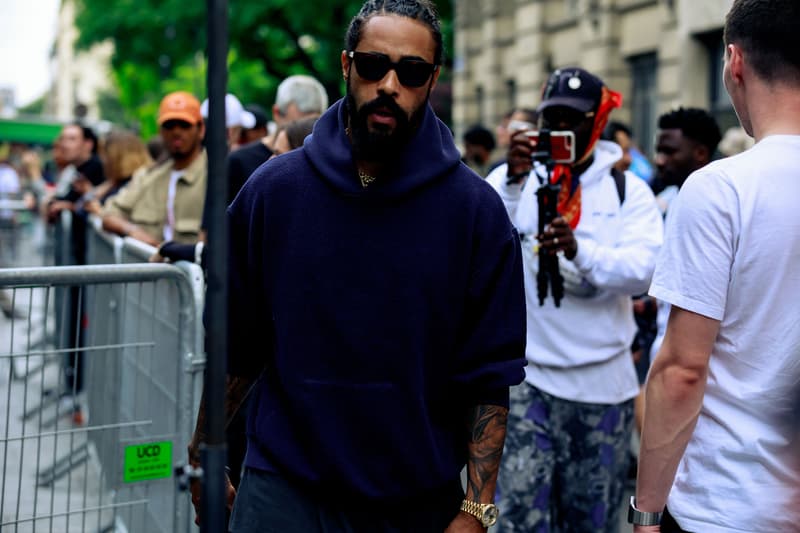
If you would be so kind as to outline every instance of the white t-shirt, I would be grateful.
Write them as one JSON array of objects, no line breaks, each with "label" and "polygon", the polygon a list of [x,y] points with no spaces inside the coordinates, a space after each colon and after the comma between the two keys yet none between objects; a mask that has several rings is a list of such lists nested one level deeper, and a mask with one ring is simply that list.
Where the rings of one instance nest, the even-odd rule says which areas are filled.
[{"label": "white t-shirt", "polygon": [[790,403],[800,384],[800,136],[770,136],[742,154],[710,164],[692,174],[670,207],[664,246],[660,254],[650,294],[673,305],[720,321],[720,329],[711,354],[707,386],[697,426],[681,461],[667,504],[682,529],[701,532],[762,531],[779,532],[800,531],[800,473],[790,465],[790,456],[799,452],[790,443],[791,431],[778,422],[791,416]]},{"label": "white t-shirt", "polygon": [[175,224],[174,204],[176,193],[177,183],[180,178],[184,174],[184,170],[173,170],[170,175],[170,179],[168,187],[167,204],[166,208],[167,216],[163,231],[164,241],[170,241],[173,239]]}]

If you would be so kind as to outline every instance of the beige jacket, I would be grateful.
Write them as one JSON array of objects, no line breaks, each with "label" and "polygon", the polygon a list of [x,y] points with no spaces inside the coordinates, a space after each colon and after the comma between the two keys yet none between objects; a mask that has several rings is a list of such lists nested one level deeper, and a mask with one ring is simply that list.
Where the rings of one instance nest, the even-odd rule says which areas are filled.
[{"label": "beige jacket", "polygon": [[[159,242],[164,241],[164,227],[167,221],[167,202],[170,177],[173,170],[173,161],[169,160],[145,173],[134,177],[128,185],[108,201],[103,210],[103,215],[110,214],[120,216],[140,227]],[[205,149],[185,170],[177,182],[174,202],[175,224],[173,235],[173,241],[187,244],[196,242],[201,225],[206,192],[207,174],[207,155]]]}]

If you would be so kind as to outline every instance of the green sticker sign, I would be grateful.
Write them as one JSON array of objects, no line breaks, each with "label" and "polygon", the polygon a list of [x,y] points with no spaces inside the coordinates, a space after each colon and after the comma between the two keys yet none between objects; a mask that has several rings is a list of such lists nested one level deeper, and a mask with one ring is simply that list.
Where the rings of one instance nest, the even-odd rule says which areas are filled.
[{"label": "green sticker sign", "polygon": [[167,441],[134,445],[125,447],[124,472],[124,482],[129,483],[170,477],[172,473],[172,443]]}]

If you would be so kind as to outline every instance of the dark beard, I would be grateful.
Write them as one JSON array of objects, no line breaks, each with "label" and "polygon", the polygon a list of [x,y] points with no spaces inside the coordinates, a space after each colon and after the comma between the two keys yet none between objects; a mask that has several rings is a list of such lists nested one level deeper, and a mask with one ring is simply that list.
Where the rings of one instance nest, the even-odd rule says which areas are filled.
[{"label": "dark beard", "polygon": [[[364,104],[358,110],[348,80],[346,99],[348,118],[354,155],[357,160],[384,164],[389,163],[399,158],[418,129],[424,115],[430,92],[430,87],[424,103],[413,112],[410,118],[390,96],[383,94],[371,101]],[[374,130],[370,131],[367,122],[367,117],[378,108],[384,108],[389,110],[396,122],[394,131],[384,130],[379,126]]]}]

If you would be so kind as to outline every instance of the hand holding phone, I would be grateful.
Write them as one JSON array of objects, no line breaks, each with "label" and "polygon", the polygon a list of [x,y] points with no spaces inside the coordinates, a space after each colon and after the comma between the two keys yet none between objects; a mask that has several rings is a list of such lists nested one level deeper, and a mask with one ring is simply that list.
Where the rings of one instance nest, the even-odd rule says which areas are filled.
[{"label": "hand holding phone", "polygon": [[568,164],[575,162],[575,134],[571,131],[556,131],[542,130],[540,131],[529,131],[525,133],[529,140],[533,149],[532,158],[537,161],[545,162],[549,159],[555,163]]}]

